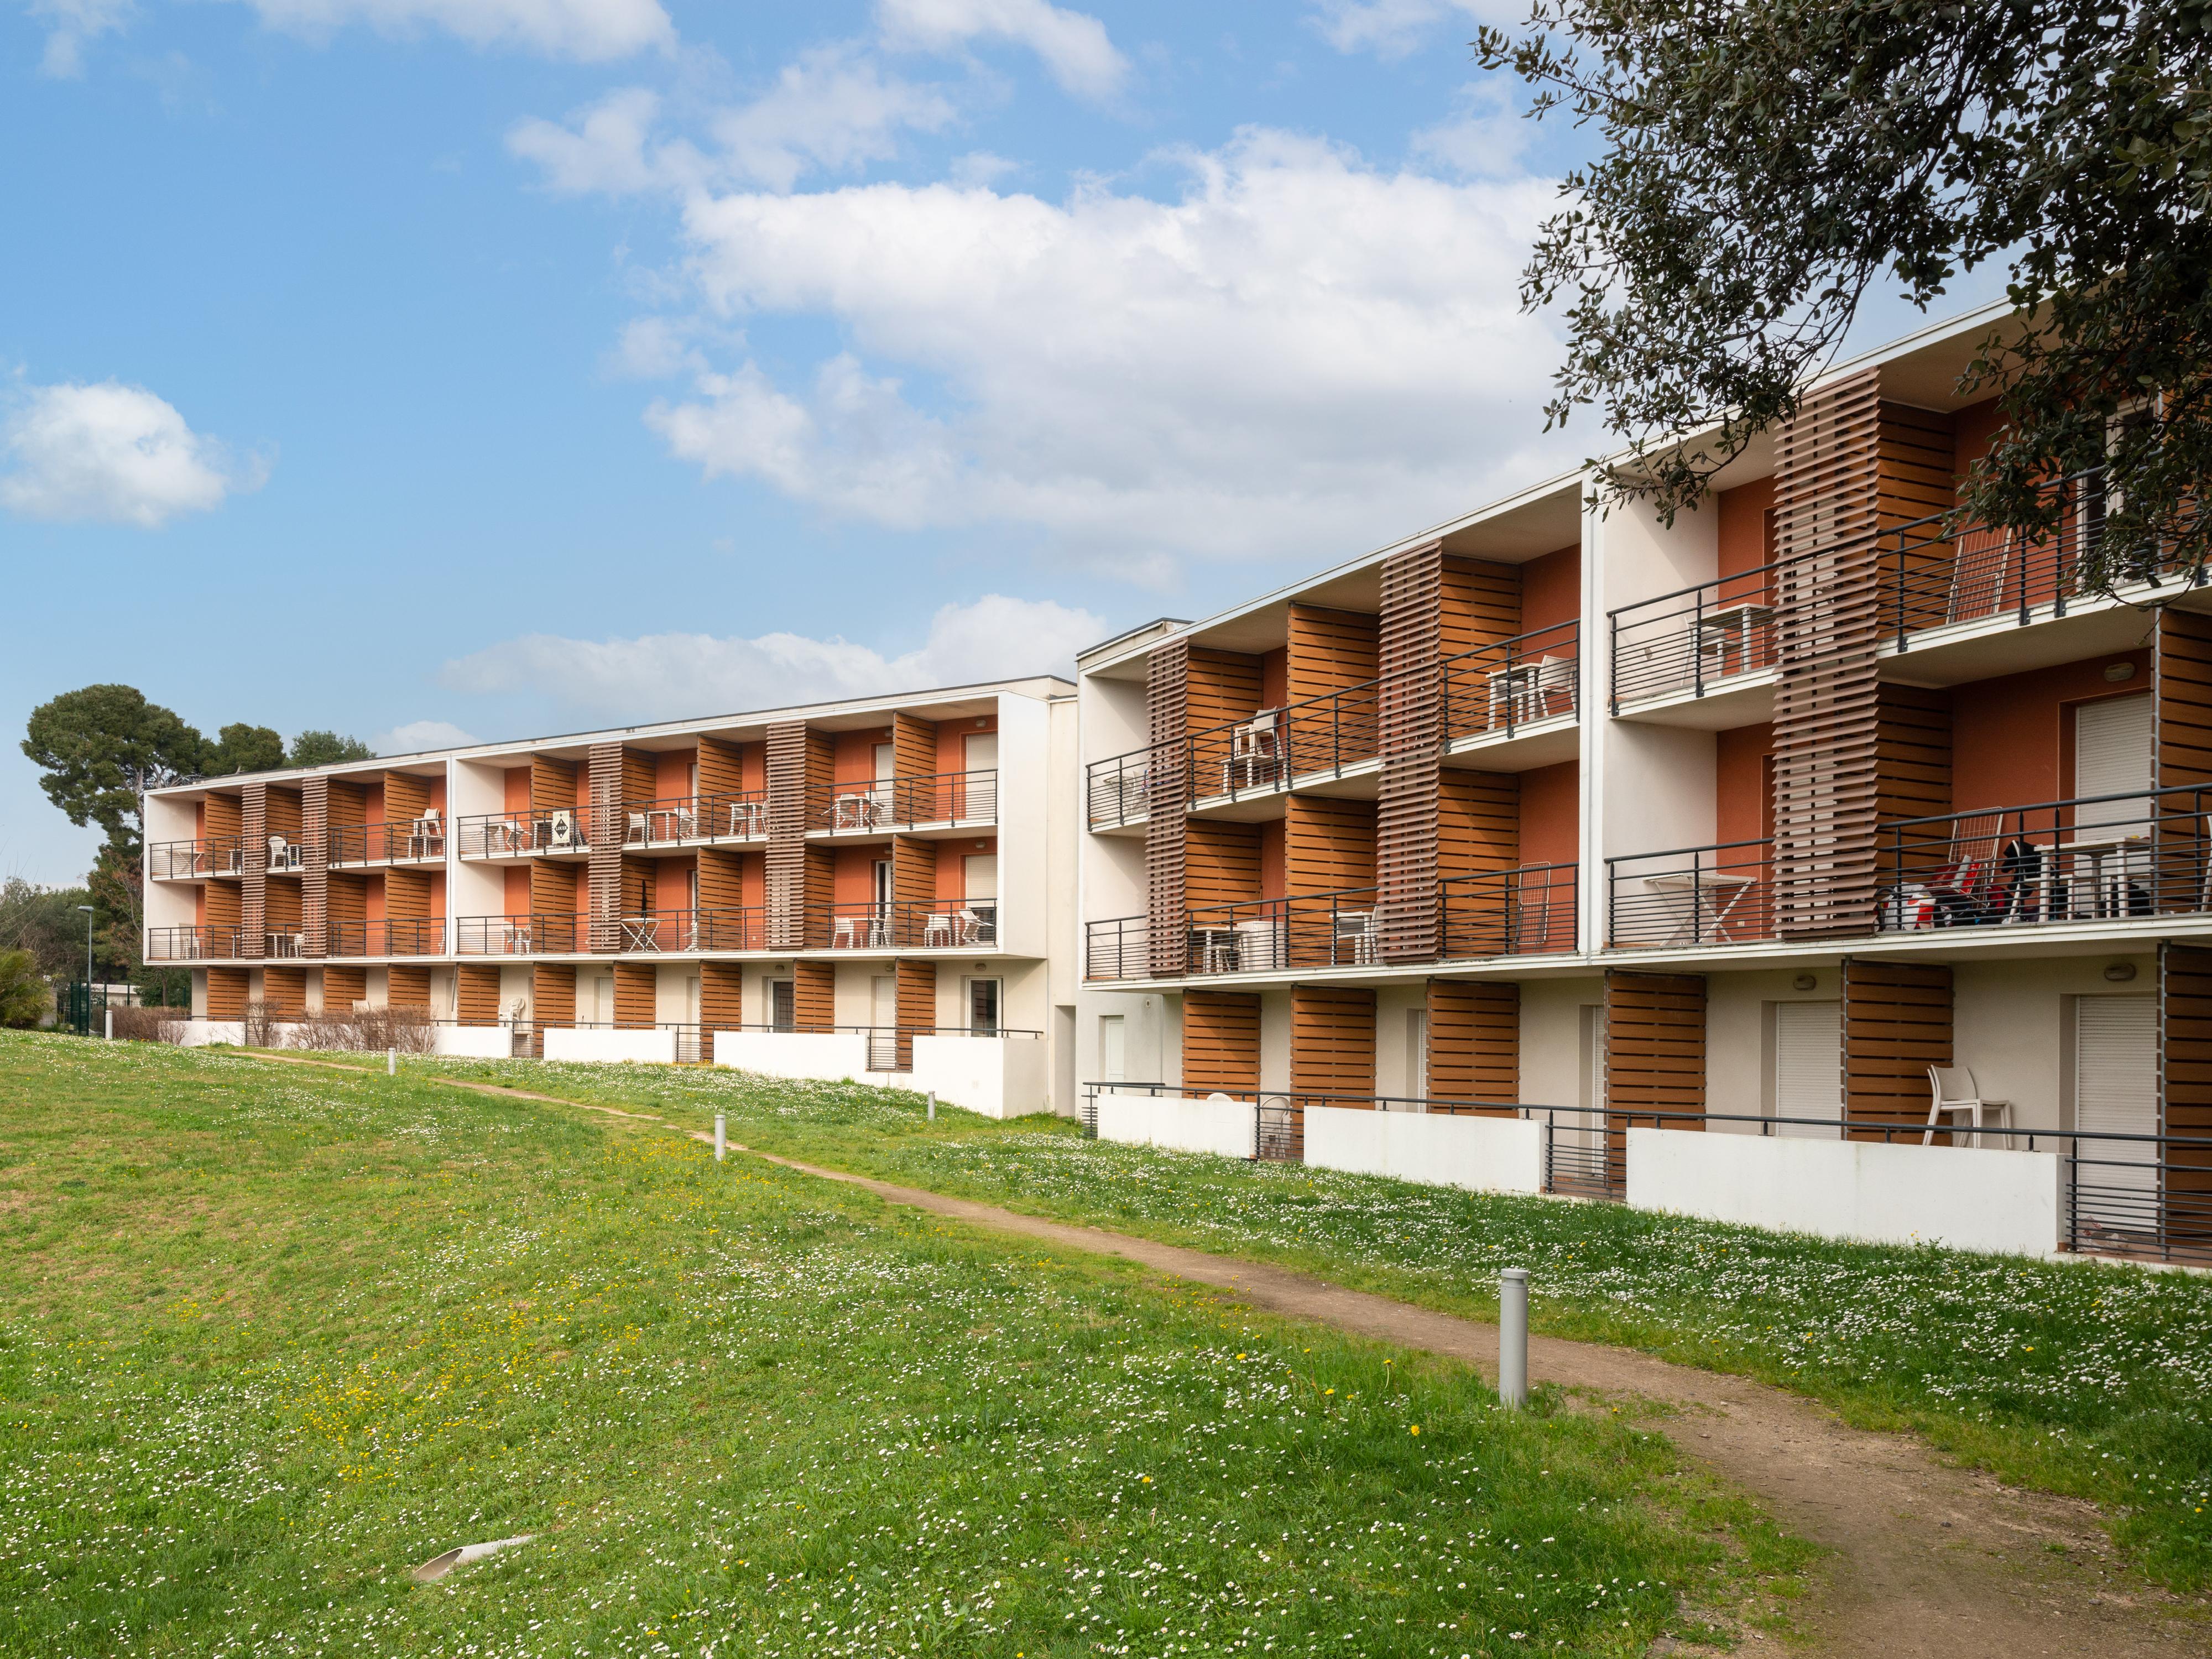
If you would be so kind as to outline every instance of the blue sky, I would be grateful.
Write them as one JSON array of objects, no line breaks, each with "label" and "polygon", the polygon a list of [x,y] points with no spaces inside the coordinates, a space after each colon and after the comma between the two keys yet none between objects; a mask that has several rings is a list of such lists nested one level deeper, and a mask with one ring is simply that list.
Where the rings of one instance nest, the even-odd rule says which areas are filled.
[{"label": "blue sky", "polygon": [[520,735],[1059,667],[1078,646],[1161,612],[1194,616],[1573,463],[1597,435],[1540,434],[1556,329],[1518,313],[1514,279],[1572,135],[1527,125],[1468,61],[1479,3],[1413,0],[1071,7],[1036,0],[863,0],[799,6],[652,0],[20,0],[0,14],[0,191],[12,252],[0,265],[0,532],[15,626],[0,664],[0,873],[73,880],[93,846],[46,805],[15,740],[36,702],[94,680],[126,680],[210,731],[228,720],[346,731],[389,747]]}]

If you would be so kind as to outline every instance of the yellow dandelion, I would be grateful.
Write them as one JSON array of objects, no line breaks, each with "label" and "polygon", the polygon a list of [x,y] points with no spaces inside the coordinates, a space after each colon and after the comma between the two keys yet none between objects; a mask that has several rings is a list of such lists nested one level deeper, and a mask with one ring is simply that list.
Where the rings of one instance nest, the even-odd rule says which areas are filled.
[{"label": "yellow dandelion", "polygon": [[1421,1431],[1419,1425],[1416,1424],[1410,1425],[1409,1431],[1413,1436],[1419,1436]]}]

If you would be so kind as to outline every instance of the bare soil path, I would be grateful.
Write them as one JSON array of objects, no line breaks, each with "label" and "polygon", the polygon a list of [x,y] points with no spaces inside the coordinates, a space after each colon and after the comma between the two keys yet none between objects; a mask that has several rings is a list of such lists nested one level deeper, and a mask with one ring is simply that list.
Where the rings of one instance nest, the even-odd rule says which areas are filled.
[{"label": "bare soil path", "polygon": [[[2114,1558],[2094,1505],[2008,1487],[1988,1474],[1948,1466],[1916,1437],[1850,1428],[1816,1403],[1758,1382],[1675,1364],[1628,1350],[1536,1336],[1530,1340],[1531,1377],[1601,1395],[1644,1398],[1672,1408],[1650,1423],[1689,1455],[1761,1502],[1783,1528],[1828,1550],[1811,1595],[1791,1613],[1804,1644],[1745,1632],[1740,1653],[1808,1652],[1837,1659],[2030,1659],[2042,1656],[2097,1656],[2097,1659],[2197,1659],[2212,1652],[2212,1608],[2146,1586]],[[1497,1328],[1281,1268],[1050,1220],[762,1152],[731,1142],[729,1150],[869,1191],[886,1201],[1081,1251],[1122,1256],[1161,1273],[1229,1292],[1247,1305],[1451,1358],[1494,1379]],[[454,1086],[661,1122],[665,1119],[462,1079],[438,1079]]]}]

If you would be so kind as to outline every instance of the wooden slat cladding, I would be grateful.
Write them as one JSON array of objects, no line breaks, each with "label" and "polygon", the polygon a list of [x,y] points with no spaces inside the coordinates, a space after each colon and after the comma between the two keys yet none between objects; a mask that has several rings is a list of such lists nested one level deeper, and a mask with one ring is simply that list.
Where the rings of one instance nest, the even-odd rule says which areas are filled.
[{"label": "wooden slat cladding", "polygon": [[1216,1091],[1249,1095],[1259,1088],[1260,1064],[1261,1000],[1256,994],[1191,989],[1182,995],[1182,1087],[1187,1095],[1201,1096]]},{"label": "wooden slat cladding", "polygon": [[1953,971],[1947,966],[1846,960],[1843,967],[1843,1107],[1846,1118],[1877,1122],[1925,1123],[1931,1103],[1927,1067],[1953,1065]]},{"label": "wooden slat cladding", "polygon": [[779,949],[801,948],[805,941],[806,865],[805,836],[808,813],[811,743],[803,721],[775,724],[768,728],[766,755],[768,846],[766,856],[766,891],[769,946]]},{"label": "wooden slat cladding", "polygon": [[939,772],[937,723],[897,710],[892,717],[892,738],[895,775],[902,780],[935,775]]},{"label": "wooden slat cladding", "polygon": [[1427,983],[1426,1020],[1427,1092],[1431,1111],[1510,1117],[1519,1097],[1519,988],[1516,983],[1431,979]]},{"label": "wooden slat cladding", "polygon": [[701,910],[736,910],[744,905],[743,869],[746,854],[725,848],[702,848],[697,853],[698,904]]},{"label": "wooden slat cladding", "polygon": [[1945,814],[1952,810],[1953,726],[1950,694],[1942,690],[1885,683],[1879,687],[1876,741],[1876,811],[1880,821]]},{"label": "wooden slat cladding", "polygon": [[303,895],[300,880],[272,880],[267,886],[264,897],[264,920],[267,933],[295,941],[293,948],[304,951],[304,944],[301,941],[303,930]]},{"label": "wooden slat cladding", "polygon": [[[701,1022],[703,1032],[740,1029],[744,1023],[743,1000],[743,966],[736,962],[705,960],[699,963]],[[712,1061],[711,1046],[702,1037],[702,1060]]]},{"label": "wooden slat cladding", "polygon": [[1522,572],[1518,567],[1448,555],[1442,562],[1439,607],[1440,653],[1446,659],[1515,637],[1522,631]]},{"label": "wooden slat cladding", "polygon": [[266,789],[264,800],[264,835],[280,836],[289,845],[300,845],[303,836],[303,816],[301,794],[299,790],[272,785]]},{"label": "wooden slat cladding", "polygon": [[1286,800],[1284,838],[1285,892],[1290,896],[1370,888],[1375,885],[1377,842],[1377,805],[1372,801],[1294,794]]},{"label": "wooden slat cladding", "polygon": [[793,964],[794,1028],[800,1031],[824,1032],[832,1030],[836,1023],[836,964],[825,962],[801,960]]},{"label": "wooden slat cladding", "polygon": [[340,872],[329,874],[326,885],[326,905],[330,927],[337,928],[348,924],[360,925],[366,922],[368,878],[360,874]]},{"label": "wooden slat cladding", "polygon": [[1188,726],[1188,649],[1179,639],[1164,643],[1147,660],[1147,711],[1151,750],[1146,787],[1146,845],[1148,970],[1154,976],[1177,976],[1184,971],[1188,958],[1187,895],[1185,880],[1188,755],[1184,742]]},{"label": "wooden slat cladding", "polygon": [[1285,681],[1287,701],[1294,704],[1375,679],[1379,671],[1379,617],[1375,615],[1294,603],[1288,605]]},{"label": "wooden slat cladding", "polygon": [[244,1018],[250,995],[250,969],[240,968],[212,967],[207,969],[206,1000],[207,1018],[212,1020],[236,1021]]},{"label": "wooden slat cladding", "polygon": [[456,969],[456,1018],[462,1025],[483,1027],[499,1024],[501,1015],[501,969],[496,964],[460,963]]},{"label": "wooden slat cladding", "polygon": [[[1190,907],[1249,902],[1261,896],[1261,830],[1255,824],[1194,819],[1188,827],[1183,885]],[[1186,924],[1179,915],[1171,924],[1179,933]]]},{"label": "wooden slat cladding", "polygon": [[896,1042],[896,1068],[901,1071],[911,1071],[913,1064],[913,1039],[917,1031],[926,1031],[936,1024],[937,967],[933,962],[901,959],[895,963],[895,998],[898,1033]]},{"label": "wooden slat cladding", "polygon": [[356,781],[333,778],[311,781],[310,784],[303,787],[303,800],[306,790],[319,785],[328,799],[325,821],[329,827],[358,827],[367,822],[366,787]]},{"label": "wooden slat cladding", "polygon": [[241,896],[240,886],[220,881],[211,881],[205,885],[205,923],[216,929],[237,928],[240,926]]},{"label": "wooden slat cladding", "polygon": [[271,966],[264,969],[262,1000],[270,1019],[291,1024],[304,1018],[307,1010],[305,968]]},{"label": "wooden slat cladding", "polygon": [[1778,672],[1775,695],[1774,908],[1777,929],[1784,938],[1819,938],[1871,932],[1875,876],[1876,737],[1878,725],[1876,532],[1880,521],[1880,408],[1878,374],[1870,370],[1809,395],[1777,438],[1776,514],[1778,568],[1775,574]]},{"label": "wooden slat cladding", "polygon": [[[2160,1132],[2170,1135],[2212,1138],[2212,949],[2166,944],[2160,954]],[[2167,1147],[2164,1176],[2166,1206],[2164,1228],[2170,1243],[2201,1249],[2212,1241],[2212,1218],[2208,1218],[2208,1204],[2212,1204],[2212,1146]]]},{"label": "wooden slat cladding", "polygon": [[432,793],[432,779],[410,773],[390,771],[385,774],[384,819],[388,825],[402,826],[420,819],[429,807]]},{"label": "wooden slat cladding", "polygon": [[258,958],[264,953],[266,921],[267,854],[266,785],[250,781],[242,790],[240,832],[244,842],[243,873],[240,889],[240,956]]},{"label": "wooden slat cladding", "polygon": [[331,965],[322,970],[322,1006],[326,1012],[349,1013],[367,999],[367,971],[364,967]]},{"label": "wooden slat cladding", "polygon": [[387,919],[395,922],[431,920],[431,877],[428,872],[412,869],[393,869],[385,872],[382,878],[385,897],[385,910]]},{"label": "wooden slat cladding", "polygon": [[[573,916],[576,914],[577,887],[573,864],[538,859],[528,865],[531,913],[539,915]],[[564,938],[552,949],[570,950],[576,947]],[[334,909],[332,921],[338,919]]]},{"label": "wooden slat cladding", "polygon": [[1706,1017],[1705,982],[1701,976],[1648,974],[1614,970],[1606,975],[1606,1103],[1608,1110],[1657,1111],[1702,1114],[1705,1109]]},{"label": "wooden slat cladding", "polygon": [[564,1027],[573,1025],[575,1017],[575,968],[570,963],[536,963],[532,966],[532,1006],[533,1023],[540,1026]]},{"label": "wooden slat cladding", "polygon": [[587,950],[610,953],[620,949],[623,866],[622,823],[627,769],[625,747],[618,743],[592,744],[588,751],[588,788],[591,805],[588,864]]},{"label": "wooden slat cladding", "polygon": [[576,767],[572,762],[533,756],[531,762],[531,805],[533,813],[548,815],[556,811],[574,811],[577,800]]},{"label": "wooden slat cladding", "polygon": [[893,898],[902,906],[909,907],[908,914],[919,918],[934,906],[938,860],[936,842],[919,837],[901,836],[893,837],[891,851]]},{"label": "wooden slat cladding", "polygon": [[1385,962],[1430,960],[1438,953],[1437,865],[1437,791],[1443,729],[1439,677],[1443,557],[1440,544],[1433,543],[1386,558],[1380,570],[1382,612],[1378,629],[1379,717],[1382,766],[1376,807],[1376,860],[1377,951]]},{"label": "wooden slat cladding", "polygon": [[1181,651],[1186,658],[1185,684],[1182,695],[1186,723],[1180,732],[1160,734],[1166,737],[1191,735],[1251,717],[1261,705],[1262,662],[1257,655],[1175,643],[1170,648]]},{"label": "wooden slat cladding", "polygon": [[303,866],[301,884],[301,948],[303,955],[316,958],[325,955],[327,946],[327,870],[330,779],[317,776],[305,781],[301,791]]},{"label": "wooden slat cladding", "polygon": [[1481,773],[1449,768],[1439,779],[1437,860],[1439,874],[1447,877],[1515,869],[1520,863],[1520,779],[1518,775]]},{"label": "wooden slat cladding", "polygon": [[[2159,610],[2153,654],[2155,726],[2155,781],[2162,790],[2212,784],[2212,618],[2168,607]],[[2212,793],[2191,792],[2157,798],[2159,867],[2153,874],[2156,891],[2180,894],[2204,893],[2212,877],[2203,860]]]},{"label": "wooden slat cladding", "polygon": [[394,965],[387,969],[387,1006],[396,1009],[410,1010],[426,1014],[431,1011],[430,969],[427,967]]},{"label": "wooden slat cladding", "polygon": [[1885,400],[1879,410],[1878,511],[1882,526],[1889,529],[1948,511],[1955,499],[1955,442],[1952,416],[1941,412]]},{"label": "wooden slat cladding", "polygon": [[204,805],[204,836],[210,838],[221,838],[243,836],[243,803],[238,797],[216,794],[209,796]]},{"label": "wooden slat cladding", "polygon": [[651,963],[619,961],[613,964],[614,1019],[621,1026],[648,1026],[657,1024],[657,969]]},{"label": "wooden slat cladding", "polygon": [[697,739],[697,792],[702,798],[737,793],[744,788],[742,745],[706,735]]},{"label": "wooden slat cladding", "polygon": [[1294,1092],[1372,1097],[1375,1092],[1376,997],[1371,989],[1299,985],[1292,988],[1290,1044],[1291,1086]]}]

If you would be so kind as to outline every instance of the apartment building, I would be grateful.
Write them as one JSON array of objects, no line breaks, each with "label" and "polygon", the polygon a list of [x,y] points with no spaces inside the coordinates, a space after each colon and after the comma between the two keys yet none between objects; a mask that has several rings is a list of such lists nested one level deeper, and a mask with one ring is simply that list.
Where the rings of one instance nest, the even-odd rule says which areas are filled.
[{"label": "apartment building", "polygon": [[[1381,1108],[1541,1127],[1522,1188],[1621,1197],[1686,1157],[1736,1159],[1682,1177],[1714,1193],[1659,1204],[1793,1225],[1834,1197],[1808,1143],[1838,1144],[1863,1209],[1911,1188],[1936,1206],[2052,1207],[2058,1246],[2185,1260],[2212,1251],[2212,591],[2171,569],[2158,548],[2106,548],[2100,477],[2056,479],[2062,529],[2040,541],[1942,523],[1996,416],[1953,392],[1989,313],[1919,333],[1822,377],[1793,422],[1733,461],[1708,504],[1668,524],[1635,502],[1592,511],[1589,477],[1560,477],[1200,622],[1162,622],[1095,647],[1079,661],[1084,787],[1080,1070],[1109,1097],[1251,1103],[1255,1153],[1296,1158],[1321,1120],[1340,1142]],[[2098,548],[2118,557],[2115,592],[2078,579]],[[1847,1236],[1932,1236],[1866,1222]]]},{"label": "apartment building", "polygon": [[191,965],[198,1035],[224,1035],[252,1009],[279,1025],[364,1004],[414,1009],[437,1023],[445,1050],[584,1058],[719,1059],[787,1076],[939,1079],[963,1103],[1010,1115],[1073,1101],[1075,700],[1066,681],[1029,679],[200,781],[149,793],[146,801],[146,961]]}]

